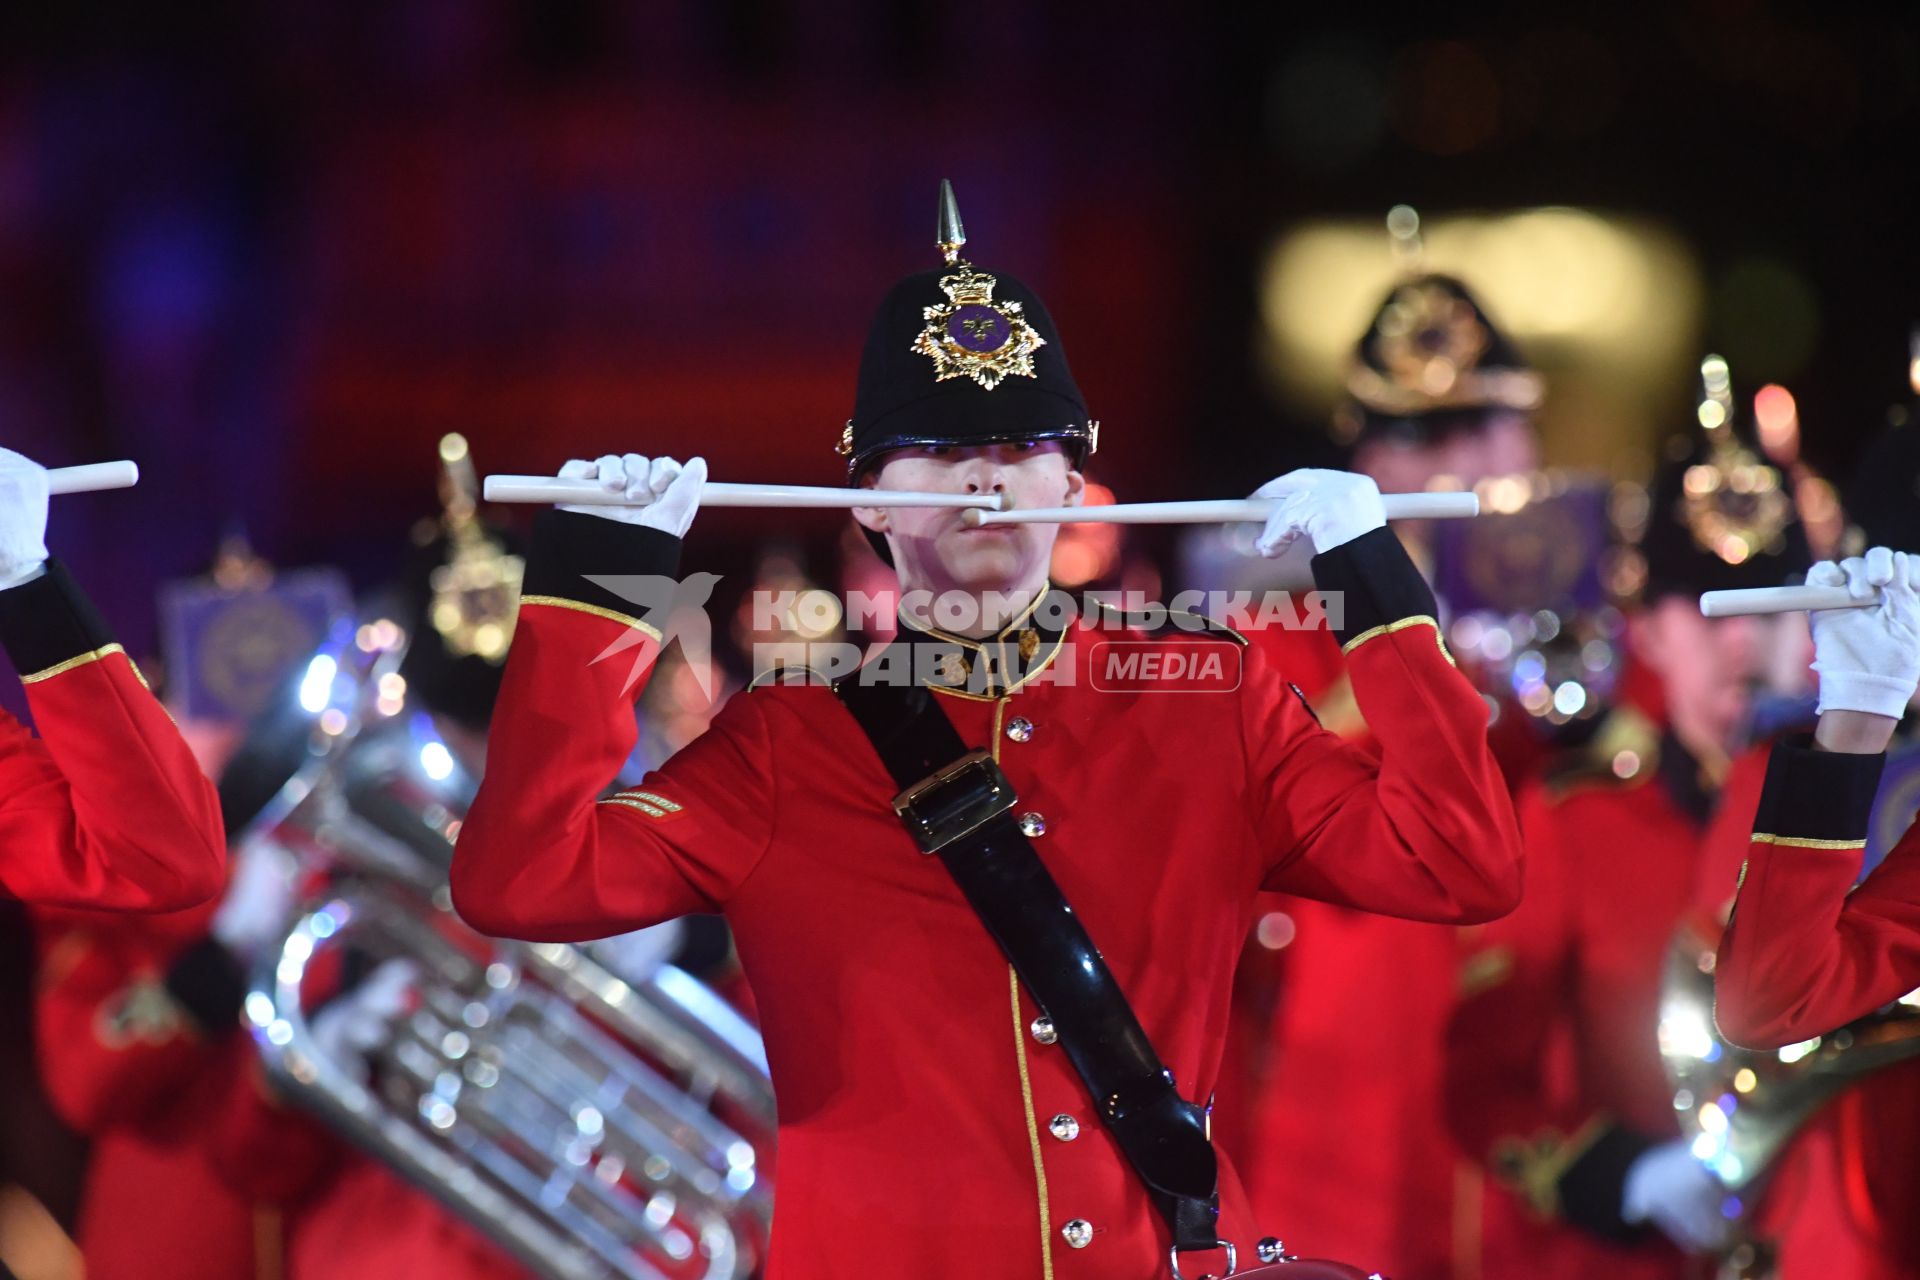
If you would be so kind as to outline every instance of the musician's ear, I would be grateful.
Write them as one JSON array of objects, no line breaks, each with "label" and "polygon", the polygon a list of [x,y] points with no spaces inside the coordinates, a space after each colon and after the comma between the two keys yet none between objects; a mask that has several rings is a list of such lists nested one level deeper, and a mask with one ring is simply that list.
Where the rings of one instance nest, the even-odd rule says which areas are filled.
[{"label": "musician's ear", "polygon": [[[853,518],[864,528],[876,533],[885,534],[888,530],[888,510],[884,508],[866,507],[854,507],[852,511]],[[858,488],[871,489],[877,487],[878,479],[878,468],[868,468],[857,480]]]},{"label": "musician's ear", "polygon": [[1084,500],[1086,482],[1084,474],[1080,470],[1070,468],[1065,474],[1066,488],[1062,506],[1081,506]]}]

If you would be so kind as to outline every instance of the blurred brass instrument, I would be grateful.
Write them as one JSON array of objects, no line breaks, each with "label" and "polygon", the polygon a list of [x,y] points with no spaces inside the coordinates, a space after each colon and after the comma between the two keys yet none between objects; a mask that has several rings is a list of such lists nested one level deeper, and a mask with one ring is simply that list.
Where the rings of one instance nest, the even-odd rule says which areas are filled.
[{"label": "blurred brass instrument", "polygon": [[1727,1215],[1735,1225],[1734,1242],[1721,1257],[1720,1280],[1770,1280],[1776,1273],[1771,1246],[1747,1229],[1754,1209],[1787,1146],[1821,1107],[1871,1073],[1920,1056],[1920,991],[1823,1036],[1772,1051],[1745,1050],[1725,1042],[1713,1021],[1713,974],[1718,932],[1697,921],[1681,927],[1669,953],[1659,1024],[1659,1047],[1674,1089],[1673,1102],[1683,1136],[1691,1139],[1693,1152],[1728,1190]]},{"label": "blurred brass instrument", "polygon": [[[774,1103],[760,1036],[710,988],[666,963],[631,963],[634,947],[518,943],[479,936],[453,914],[446,878],[454,838],[475,786],[424,713],[410,706],[397,668],[405,637],[385,621],[364,626],[312,660],[298,691],[299,709],[282,708],[287,740],[302,734],[304,760],[241,840],[272,842],[331,874],[323,897],[306,903],[250,981],[245,1014],[271,1081],[292,1101],[321,1116],[354,1145],[392,1167],[546,1280],[723,1280],[751,1275],[764,1263],[772,1190],[759,1165],[774,1136]],[[418,972],[412,1005],[363,1058],[331,1058],[312,1031],[325,1000],[391,958],[407,958]]]}]

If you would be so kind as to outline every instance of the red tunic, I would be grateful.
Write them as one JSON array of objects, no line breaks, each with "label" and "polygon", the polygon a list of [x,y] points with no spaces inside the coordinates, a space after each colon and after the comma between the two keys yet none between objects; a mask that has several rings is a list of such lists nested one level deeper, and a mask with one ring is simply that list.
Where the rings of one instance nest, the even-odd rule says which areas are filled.
[{"label": "red tunic", "polygon": [[224,884],[224,837],[217,799],[177,729],[60,564],[50,561],[42,578],[0,592],[0,636],[22,677],[40,737],[0,711],[0,894],[40,904],[146,911],[177,910],[206,901]]},{"label": "red tunic", "polygon": [[1679,1136],[1656,1034],[1668,948],[1691,900],[1702,834],[1704,796],[1692,764],[1670,741],[1663,752],[1655,735],[1603,732],[1588,771],[1531,787],[1519,803],[1529,862],[1525,900],[1514,914],[1474,932],[1460,971],[1461,998],[1447,1031],[1447,1115],[1460,1144],[1483,1162],[1489,1174],[1482,1265],[1487,1280],[1533,1277],[1666,1280],[1688,1274],[1685,1259],[1660,1236],[1620,1221],[1620,1196],[1626,1167],[1646,1147]]},{"label": "red tunic", "polygon": [[[542,517],[494,727],[488,773],[461,834],[452,874],[456,906],[483,932],[555,941],[603,936],[694,911],[725,911],[758,1002],[780,1104],[780,1182],[770,1272],[776,1280],[903,1268],[925,1276],[1162,1276],[1166,1233],[1029,997],[939,861],[922,856],[889,808],[895,789],[858,726],[824,687],[770,687],[732,698],[708,731],[635,789],[595,803],[635,741],[629,654],[596,660],[641,624],[579,573],[671,573],[674,540],[593,517],[554,512]],[[1257,636],[1247,647],[1210,636],[1158,637],[1076,621],[1063,633],[1037,628],[1009,682],[972,695],[927,679],[964,741],[994,752],[1031,815],[1034,845],[1082,918],[1186,1097],[1207,1098],[1219,1069],[1232,973],[1258,892],[1265,887],[1425,920],[1487,920],[1512,908],[1519,890],[1519,843],[1504,785],[1486,747],[1484,705],[1443,652],[1426,589],[1390,534],[1383,530],[1318,559],[1324,587],[1346,590],[1353,684],[1380,743],[1377,755],[1354,749],[1319,727]],[[1114,639],[1196,659],[1224,648],[1240,666],[1235,687],[1190,693],[1096,688],[1101,643]],[[1247,1256],[1259,1235],[1230,1166],[1223,1170],[1221,1231]],[[1012,630],[983,651],[1013,654]]]},{"label": "red tunic", "polygon": [[[93,1140],[77,1235],[91,1280],[253,1280],[257,1261],[277,1255],[278,1219],[270,1202],[237,1194],[220,1176],[208,1137],[232,1091],[245,1087],[249,1046],[237,1023],[239,975],[204,936],[212,905],[197,910],[132,920],[102,913],[44,912],[38,922],[43,956],[37,1007],[39,1058],[46,1087],[62,1117]],[[226,1017],[206,1026],[189,1009],[224,1009]]]}]

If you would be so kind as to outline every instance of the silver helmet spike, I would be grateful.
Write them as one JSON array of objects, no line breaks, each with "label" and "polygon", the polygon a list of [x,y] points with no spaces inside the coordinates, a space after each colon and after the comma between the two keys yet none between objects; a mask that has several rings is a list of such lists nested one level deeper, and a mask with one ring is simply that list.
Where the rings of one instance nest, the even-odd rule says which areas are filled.
[{"label": "silver helmet spike", "polygon": [[948,264],[954,264],[958,259],[959,251],[966,241],[965,233],[950,180],[942,178],[940,186],[936,242]]}]

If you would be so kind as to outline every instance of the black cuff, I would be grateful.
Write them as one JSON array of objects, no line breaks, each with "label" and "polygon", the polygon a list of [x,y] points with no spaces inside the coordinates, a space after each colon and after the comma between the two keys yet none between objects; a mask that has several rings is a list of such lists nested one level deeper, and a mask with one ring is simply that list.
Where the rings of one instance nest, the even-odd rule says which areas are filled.
[{"label": "black cuff", "polygon": [[49,558],[42,576],[22,585],[0,591],[0,638],[20,675],[32,675],[112,643],[113,636],[61,562]]},{"label": "black cuff", "polygon": [[[663,531],[587,514],[549,509],[537,516],[522,587],[523,596],[550,596],[642,619],[656,609],[670,605],[682,540]],[[588,576],[629,579],[620,590],[589,580]]]},{"label": "black cuff", "polygon": [[1872,807],[1885,761],[1885,754],[1856,754],[1812,749],[1810,734],[1797,734],[1776,743],[1770,755],[1767,774],[1753,829],[1755,833],[1812,840],[1865,841]]},{"label": "black cuff", "polygon": [[1343,608],[1338,611],[1329,608],[1329,621],[1338,616],[1341,623],[1333,628],[1342,647],[1367,631],[1407,618],[1421,616],[1438,618],[1434,595],[1395,534],[1384,526],[1313,557],[1311,566],[1316,585],[1322,593],[1341,593]]},{"label": "black cuff", "polygon": [[221,943],[209,936],[195,943],[177,957],[165,976],[164,985],[171,996],[209,1033],[223,1032],[237,1024],[246,996],[246,980],[238,959]]},{"label": "black cuff", "polygon": [[1627,1222],[1621,1215],[1626,1174],[1640,1155],[1655,1145],[1654,1141],[1625,1129],[1610,1126],[1563,1172],[1557,1185],[1562,1217],[1571,1224],[1605,1240],[1623,1244],[1633,1243],[1645,1235],[1644,1225]]}]

